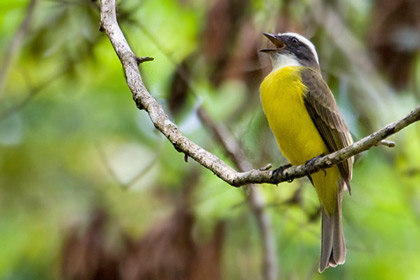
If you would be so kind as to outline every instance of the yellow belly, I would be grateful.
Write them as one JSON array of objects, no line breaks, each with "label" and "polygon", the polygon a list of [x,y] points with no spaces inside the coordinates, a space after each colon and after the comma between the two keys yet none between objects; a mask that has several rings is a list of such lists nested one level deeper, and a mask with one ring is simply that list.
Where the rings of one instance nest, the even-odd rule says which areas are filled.
[{"label": "yellow belly", "polygon": [[[289,160],[292,165],[298,165],[303,164],[310,159],[319,155],[328,153],[328,149],[308,113],[305,107],[303,99],[306,86],[301,82],[300,75],[301,66],[289,66],[271,73],[264,79],[260,89],[262,106],[268,120],[269,125],[275,136],[281,151],[285,157]],[[333,213],[336,205],[336,198],[338,182],[340,175],[338,168],[335,165],[333,168],[315,173],[311,176],[321,202],[328,213]]]},{"label": "yellow belly", "polygon": [[263,108],[268,120],[271,129],[277,139],[278,144],[282,152],[289,160],[294,165],[303,164],[308,160],[327,152],[328,150],[317,129],[311,119],[304,105],[303,96],[305,87],[300,80],[300,67],[294,66],[283,68],[268,75],[264,80],[261,86],[261,99]]}]

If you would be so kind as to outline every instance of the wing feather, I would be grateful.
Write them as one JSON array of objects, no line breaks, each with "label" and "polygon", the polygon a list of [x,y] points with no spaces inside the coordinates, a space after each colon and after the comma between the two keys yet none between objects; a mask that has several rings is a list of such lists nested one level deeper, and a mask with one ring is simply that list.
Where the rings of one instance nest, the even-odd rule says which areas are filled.
[{"label": "wing feather", "polygon": [[[308,68],[304,68],[301,73],[303,82],[307,88],[304,98],[304,103],[310,116],[331,153],[352,144],[352,139],[346,124],[339,113],[338,108],[333,95],[328,86],[324,81],[320,73],[314,69]],[[346,183],[349,190],[350,190],[349,182],[352,176],[353,163],[354,159],[352,157],[337,165]]]}]

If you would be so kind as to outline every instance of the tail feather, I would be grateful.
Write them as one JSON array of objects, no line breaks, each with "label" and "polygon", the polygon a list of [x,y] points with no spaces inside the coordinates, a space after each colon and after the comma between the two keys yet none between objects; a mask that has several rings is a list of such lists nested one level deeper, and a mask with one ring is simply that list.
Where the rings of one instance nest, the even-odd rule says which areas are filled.
[{"label": "tail feather", "polygon": [[323,272],[327,268],[331,266],[332,267],[345,263],[346,254],[346,250],[343,231],[342,227],[341,208],[343,192],[342,186],[338,191],[337,198],[337,206],[334,213],[331,217],[322,208],[322,229],[321,252],[321,257],[319,269],[319,272]]}]

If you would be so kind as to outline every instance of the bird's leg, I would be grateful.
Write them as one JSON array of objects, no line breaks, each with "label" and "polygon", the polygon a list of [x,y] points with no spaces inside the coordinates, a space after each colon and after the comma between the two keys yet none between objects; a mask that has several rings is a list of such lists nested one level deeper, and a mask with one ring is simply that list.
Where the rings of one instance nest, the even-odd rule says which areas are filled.
[{"label": "bird's leg", "polygon": [[[290,163],[282,166],[281,166],[278,168],[272,171],[272,177],[276,177],[275,178],[279,176],[283,176],[283,171],[292,166]],[[291,182],[294,180],[292,179],[290,182]]]}]

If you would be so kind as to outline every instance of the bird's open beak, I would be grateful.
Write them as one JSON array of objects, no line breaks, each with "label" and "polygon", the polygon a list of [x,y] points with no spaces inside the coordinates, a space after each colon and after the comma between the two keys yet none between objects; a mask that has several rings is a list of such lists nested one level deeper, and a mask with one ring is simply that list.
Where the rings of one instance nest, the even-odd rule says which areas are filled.
[{"label": "bird's open beak", "polygon": [[263,49],[259,51],[261,52],[272,53],[278,51],[278,49],[281,49],[285,47],[285,45],[283,41],[280,38],[273,34],[267,33],[263,33],[276,47],[277,48],[273,48]]}]

